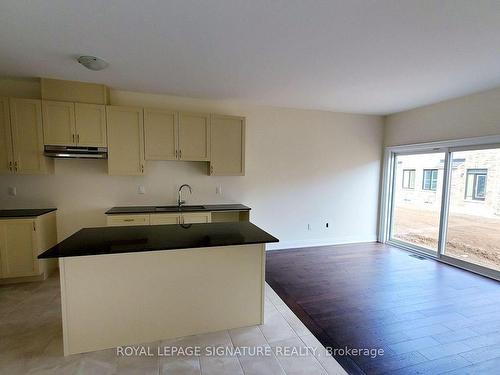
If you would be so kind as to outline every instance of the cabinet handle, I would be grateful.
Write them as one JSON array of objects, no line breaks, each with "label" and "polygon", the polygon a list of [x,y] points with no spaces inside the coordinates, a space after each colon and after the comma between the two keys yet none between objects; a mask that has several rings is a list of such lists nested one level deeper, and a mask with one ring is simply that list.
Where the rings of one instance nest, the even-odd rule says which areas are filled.
[{"label": "cabinet handle", "polygon": [[16,173],[18,170],[18,163],[16,160],[14,163],[14,169]]},{"label": "cabinet handle", "polygon": [[12,171],[13,170],[13,166],[12,168],[13,164],[12,161],[9,161],[9,170]]},{"label": "cabinet handle", "polygon": [[75,134],[72,134],[72,142],[75,143]]},{"label": "cabinet handle", "polygon": [[182,150],[179,150],[179,157],[181,160],[182,156]]},{"label": "cabinet handle", "polygon": [[135,220],[133,219],[124,219],[124,222],[132,222]]},{"label": "cabinet handle", "polygon": [[80,136],[81,135],[77,134],[77,143],[81,142],[80,141]]},{"label": "cabinet handle", "polygon": [[175,150],[175,157],[177,160],[178,156],[178,150]]},{"label": "cabinet handle", "polygon": [[144,165],[141,165],[141,173],[144,173]]},{"label": "cabinet handle", "polygon": [[210,167],[210,174],[213,174],[214,173],[214,169],[212,164]]}]

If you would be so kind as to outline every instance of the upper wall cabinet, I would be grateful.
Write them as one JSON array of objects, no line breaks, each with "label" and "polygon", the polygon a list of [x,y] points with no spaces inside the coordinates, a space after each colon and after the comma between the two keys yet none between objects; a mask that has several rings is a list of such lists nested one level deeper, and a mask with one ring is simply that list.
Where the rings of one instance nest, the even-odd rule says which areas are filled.
[{"label": "upper wall cabinet", "polygon": [[143,175],[145,171],[144,146],[144,134],[143,109],[134,107],[110,106],[106,106],[107,125],[108,147],[108,173],[115,175]]},{"label": "upper wall cabinet", "polygon": [[210,160],[210,115],[206,114],[188,113],[179,113],[179,119],[178,142],[178,160],[195,161],[206,161]]},{"label": "upper wall cabinet", "polygon": [[241,117],[220,115],[212,115],[211,122],[211,148],[210,171],[210,175],[241,176],[245,174],[245,118]]},{"label": "upper wall cabinet", "polygon": [[49,145],[77,146],[96,147],[106,147],[106,127],[105,106],[103,105],[76,103],[44,100],[42,103],[43,107],[43,116],[44,144]]},{"label": "upper wall cabinet", "polygon": [[43,139],[42,117],[41,100],[9,98],[10,126],[9,128],[7,117],[5,114],[6,108],[5,104],[7,99],[2,99],[1,106],[4,112],[2,116],[3,130],[0,134],[0,144],[6,145],[7,155],[7,159],[3,155],[2,165],[2,169],[5,169],[5,160],[7,160],[7,170],[12,173],[29,174],[35,174],[52,172],[53,168],[53,161],[43,155],[44,150]]},{"label": "upper wall cabinet", "polygon": [[107,147],[106,120],[106,111],[104,105],[75,103],[75,123],[77,138],[77,142],[78,146],[95,147]]},{"label": "upper wall cabinet", "polygon": [[66,102],[42,101],[43,117],[44,143],[48,145],[76,145],[76,136],[74,103]]},{"label": "upper wall cabinet", "polygon": [[176,112],[158,109],[149,109],[145,108],[144,112],[145,156],[146,160],[176,160],[178,157],[178,117]]}]

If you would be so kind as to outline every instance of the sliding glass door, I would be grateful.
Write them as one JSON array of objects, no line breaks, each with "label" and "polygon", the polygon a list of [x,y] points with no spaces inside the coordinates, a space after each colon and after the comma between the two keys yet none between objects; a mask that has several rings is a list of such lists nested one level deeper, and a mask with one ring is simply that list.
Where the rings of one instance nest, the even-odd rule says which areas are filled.
[{"label": "sliding glass door", "polygon": [[446,244],[443,255],[468,263],[489,268],[500,271],[500,149],[495,148],[452,152],[452,160],[450,186],[450,196]]},{"label": "sliding glass door", "polygon": [[384,196],[386,197],[382,216],[383,241],[409,249],[425,253],[455,265],[500,279],[500,145],[462,145],[441,147],[396,147],[387,154],[387,168]]},{"label": "sliding glass door", "polygon": [[440,216],[443,182],[443,176],[445,153],[398,154],[395,155],[395,169],[393,185],[394,192],[392,206],[391,239],[402,244],[416,247],[423,251],[437,254],[438,248]]}]

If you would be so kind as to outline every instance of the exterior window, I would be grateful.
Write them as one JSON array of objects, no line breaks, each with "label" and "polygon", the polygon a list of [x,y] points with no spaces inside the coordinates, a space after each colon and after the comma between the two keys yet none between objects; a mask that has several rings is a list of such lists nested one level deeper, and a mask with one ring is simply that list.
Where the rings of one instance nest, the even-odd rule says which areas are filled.
[{"label": "exterior window", "polygon": [[403,189],[414,189],[415,187],[415,169],[404,169],[403,172],[403,178],[402,185]]},{"label": "exterior window", "polygon": [[466,188],[465,199],[478,200],[485,200],[486,196],[487,169],[468,169],[467,171]]},{"label": "exterior window", "polygon": [[425,190],[436,191],[437,189],[438,170],[436,169],[424,169],[423,174],[423,180],[422,189]]}]

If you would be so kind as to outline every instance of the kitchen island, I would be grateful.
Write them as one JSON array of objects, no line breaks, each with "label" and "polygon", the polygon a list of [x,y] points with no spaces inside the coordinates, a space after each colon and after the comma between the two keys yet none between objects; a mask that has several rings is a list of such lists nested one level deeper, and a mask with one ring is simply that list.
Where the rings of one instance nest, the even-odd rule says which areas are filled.
[{"label": "kitchen island", "polygon": [[264,303],[265,243],[278,242],[276,238],[248,222],[230,222],[224,223],[88,228],[83,229],[40,255],[40,259],[59,258],[64,350],[65,355],[209,332],[239,327],[262,324]]}]

